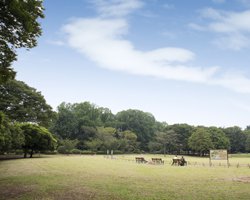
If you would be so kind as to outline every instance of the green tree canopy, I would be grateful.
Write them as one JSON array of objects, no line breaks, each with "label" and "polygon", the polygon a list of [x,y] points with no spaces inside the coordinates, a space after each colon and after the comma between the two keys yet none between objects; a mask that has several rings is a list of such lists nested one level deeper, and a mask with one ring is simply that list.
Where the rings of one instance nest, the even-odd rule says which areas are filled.
[{"label": "green tree canopy", "polygon": [[164,155],[165,155],[167,151],[167,153],[172,153],[177,150],[178,142],[178,136],[175,132],[174,130],[168,130],[164,132],[156,132],[156,141],[160,144],[161,144]]},{"label": "green tree canopy", "polygon": [[14,150],[21,149],[21,148],[24,143],[24,136],[22,131],[18,123],[11,123],[8,118],[8,117],[3,114],[5,113],[0,112],[0,152],[5,153],[3,152],[8,152],[12,150]]},{"label": "green tree canopy", "polygon": [[36,151],[54,150],[55,146],[57,142],[56,140],[50,132],[45,128],[44,127],[33,124],[27,123],[25,123],[21,125],[21,130],[22,128],[25,139],[25,142],[23,146],[24,154],[24,156],[25,158],[28,152],[30,153],[30,157],[32,157],[33,153]]},{"label": "green tree canopy", "polygon": [[0,3],[0,83],[6,82],[8,79],[12,79],[15,77],[15,73],[11,67],[11,63],[15,60],[17,56],[15,50],[17,48],[31,48],[37,45],[37,37],[41,35],[42,31],[40,25],[37,20],[44,17],[43,12],[42,0],[1,0]]},{"label": "green tree canopy", "polygon": [[14,121],[23,122],[30,122],[37,123],[43,126],[48,127],[51,121],[55,114],[52,110],[51,106],[48,105],[45,100],[41,93],[36,91],[37,90],[31,87],[24,83],[23,81],[12,80],[0,85],[0,110],[4,112],[8,116],[10,120]]},{"label": "green tree canopy", "polygon": [[213,145],[212,140],[211,140],[209,132],[203,127],[199,127],[197,128],[196,128],[188,140],[188,144],[190,148],[196,152],[197,152],[201,155],[203,155],[209,151],[210,149],[214,148]]},{"label": "green tree canopy", "polygon": [[176,140],[176,147],[179,152],[182,150],[183,151],[189,152],[190,149],[188,145],[188,139],[191,135],[193,131],[194,127],[191,126],[187,124],[172,124],[174,125],[167,126],[165,129],[165,131],[169,130],[173,130],[176,134],[177,139]]},{"label": "green tree canopy", "polygon": [[147,149],[148,142],[152,139],[156,130],[156,121],[153,115],[149,113],[138,110],[134,110],[130,109],[128,110],[119,112],[116,116],[117,122],[117,128],[122,130],[120,131],[130,130],[134,132],[137,136],[137,141],[141,143],[141,145],[140,143],[142,149],[145,150]]},{"label": "green tree canopy", "polygon": [[230,147],[230,143],[229,139],[224,132],[220,129],[216,127],[209,127],[208,130],[209,134],[210,132],[210,137],[212,141],[213,145],[215,149],[229,149]]},{"label": "green tree canopy", "polygon": [[228,138],[229,138],[230,142],[230,149],[231,153],[244,152],[245,150],[245,146],[246,136],[243,132],[240,127],[234,126],[235,127],[230,127],[223,129],[222,129],[225,133]]}]

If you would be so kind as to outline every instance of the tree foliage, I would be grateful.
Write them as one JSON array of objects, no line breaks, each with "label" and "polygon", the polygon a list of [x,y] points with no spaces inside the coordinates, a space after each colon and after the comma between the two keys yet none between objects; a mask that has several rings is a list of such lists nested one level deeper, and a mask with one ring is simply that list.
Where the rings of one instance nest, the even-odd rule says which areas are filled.
[{"label": "tree foliage", "polygon": [[28,152],[29,152],[31,158],[33,155],[33,153],[37,151],[54,150],[55,146],[57,142],[56,140],[50,132],[45,128],[44,127],[33,124],[27,123],[25,123],[21,125],[21,129],[23,130],[24,138],[25,136],[25,141],[23,147],[24,153],[24,157],[26,157]]},{"label": "tree foliage", "polygon": [[201,155],[203,155],[209,151],[210,149],[214,148],[209,132],[203,127],[197,127],[189,138],[188,143],[190,148]]},{"label": "tree foliage", "polygon": [[243,132],[240,127],[234,126],[235,127],[230,127],[223,129],[222,129],[225,133],[226,135],[229,139],[231,145],[230,146],[230,151],[231,153],[244,152],[245,150],[245,146],[246,136]]},{"label": "tree foliage", "polygon": [[153,115],[139,110],[134,110],[130,109],[128,110],[119,112],[116,116],[117,123],[117,127],[122,131],[126,130],[130,130],[134,132],[137,136],[138,141],[142,144],[140,144],[141,149],[146,150],[148,149],[147,146],[149,142],[153,137],[155,133],[156,129],[156,124],[155,126],[156,121]]},{"label": "tree foliage", "polygon": [[24,136],[19,124],[17,123],[11,123],[8,118],[8,117],[3,114],[5,113],[0,112],[0,152],[4,153],[5,152],[13,151],[14,150],[21,149],[21,148],[24,143]]},{"label": "tree foliage", "polygon": [[220,129],[216,127],[209,127],[208,130],[209,134],[210,132],[210,137],[213,144],[213,147],[216,149],[229,149],[230,147],[230,142],[228,137],[226,137],[226,134]]},{"label": "tree foliage", "polygon": [[12,80],[0,85],[0,110],[8,116],[10,120],[14,121],[23,122],[30,122],[37,123],[43,126],[48,127],[51,121],[55,114],[52,110],[51,106],[48,105],[45,100],[41,93],[36,91],[37,90],[31,87],[24,83],[23,81]]},{"label": "tree foliage", "polygon": [[37,46],[37,37],[41,35],[42,31],[39,23],[37,20],[44,17],[43,11],[42,0],[1,0],[0,3],[0,83],[6,82],[8,79],[12,79],[15,77],[15,73],[11,67],[11,63],[15,60],[17,56],[15,50],[17,48],[31,48]]}]

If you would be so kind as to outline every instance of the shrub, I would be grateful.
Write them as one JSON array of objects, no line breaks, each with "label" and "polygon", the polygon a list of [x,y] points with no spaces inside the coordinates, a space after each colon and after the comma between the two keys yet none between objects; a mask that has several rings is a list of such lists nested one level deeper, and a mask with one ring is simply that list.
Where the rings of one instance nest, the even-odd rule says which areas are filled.
[{"label": "shrub", "polygon": [[59,146],[57,150],[58,153],[63,154],[67,154],[70,152],[66,150],[68,149],[64,146]]},{"label": "shrub", "polygon": [[84,150],[80,153],[87,155],[92,155],[93,153],[93,152],[88,150]]},{"label": "shrub", "polygon": [[83,152],[81,150],[77,149],[72,149],[71,152],[73,154],[81,154]]}]

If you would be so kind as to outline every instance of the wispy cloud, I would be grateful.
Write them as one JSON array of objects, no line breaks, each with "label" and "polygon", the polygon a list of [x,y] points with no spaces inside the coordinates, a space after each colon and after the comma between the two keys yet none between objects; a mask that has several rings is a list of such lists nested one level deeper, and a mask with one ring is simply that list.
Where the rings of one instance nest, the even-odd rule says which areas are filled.
[{"label": "wispy cloud", "polygon": [[189,25],[193,29],[201,31],[209,31],[217,34],[216,40],[212,41],[220,47],[235,50],[239,50],[250,47],[250,38],[249,40],[250,32],[250,10],[239,12],[230,12],[222,11],[211,8],[206,8],[200,12],[201,17],[207,20],[203,22],[207,25],[201,25],[193,23]]},{"label": "wispy cloud", "polygon": [[[233,73],[222,74],[219,67],[197,67],[190,64],[195,58],[195,53],[187,49],[172,47],[161,48],[150,51],[143,51],[139,50],[127,39],[126,39],[129,32],[129,24],[126,16],[134,10],[140,8],[142,4],[140,1],[129,1],[132,2],[137,2],[138,6],[126,6],[128,1],[123,0],[116,0],[111,1],[98,1],[97,9],[106,10],[100,14],[97,18],[83,18],[75,19],[63,27],[64,32],[67,34],[68,44],[75,49],[95,62],[101,67],[111,70],[121,71],[132,74],[156,77],[171,80],[187,81],[207,84],[212,85],[218,85],[229,88],[236,91],[246,93],[250,93],[250,80],[241,75],[237,76]],[[121,15],[114,14],[112,18],[103,15],[109,8],[119,13],[119,9],[124,13]]]},{"label": "wispy cloud", "polygon": [[139,0],[94,0],[92,1],[96,6],[97,10],[102,17],[121,17],[125,16],[129,14],[135,10],[143,6],[143,3]]}]

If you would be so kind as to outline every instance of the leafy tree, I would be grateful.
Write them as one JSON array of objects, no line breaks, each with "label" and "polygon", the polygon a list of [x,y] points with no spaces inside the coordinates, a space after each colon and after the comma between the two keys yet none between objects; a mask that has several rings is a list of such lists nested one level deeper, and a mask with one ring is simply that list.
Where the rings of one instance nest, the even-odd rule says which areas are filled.
[{"label": "leafy tree", "polygon": [[156,141],[162,145],[162,149],[165,157],[166,152],[170,153],[174,153],[172,152],[176,151],[177,147],[177,143],[178,139],[177,140],[177,135],[173,130],[169,130],[165,132],[157,132],[156,135]]},{"label": "leafy tree", "polygon": [[6,82],[8,79],[12,79],[15,77],[15,73],[11,67],[11,63],[15,60],[17,56],[15,50],[17,48],[31,48],[36,46],[37,42],[36,38],[41,35],[42,31],[40,25],[37,20],[44,17],[43,12],[42,0],[1,0],[0,3],[0,83]]},{"label": "leafy tree", "polygon": [[222,130],[216,127],[209,127],[208,130],[209,134],[210,132],[210,137],[212,141],[213,145],[215,149],[229,149],[230,147],[230,142],[226,135],[225,134]]},{"label": "leafy tree", "polygon": [[50,128],[51,131],[58,136],[63,139],[76,139],[74,136],[77,131],[76,129],[77,129],[78,120],[74,114],[72,110],[72,106],[71,104],[67,104],[63,102],[57,107],[57,111],[58,110],[56,119],[52,122],[52,124]]},{"label": "leafy tree", "polygon": [[141,147],[140,148],[144,150],[147,150],[147,146],[148,142],[152,139],[156,130],[155,123],[156,121],[153,115],[139,110],[134,110],[130,109],[128,110],[119,112],[116,116],[117,122],[118,127],[117,128],[122,131],[129,130],[133,131],[137,136],[137,141],[140,142]]},{"label": "leafy tree", "polygon": [[0,112],[0,152],[8,152],[14,150],[21,149],[21,148],[24,143],[24,136],[21,129],[20,128],[18,123],[11,123],[8,118],[3,114],[5,113]]},{"label": "leafy tree", "polygon": [[37,123],[43,126],[48,127],[52,119],[55,115],[51,107],[46,102],[43,96],[33,88],[24,83],[23,81],[12,80],[0,85],[0,110],[4,112],[8,116],[10,120],[14,121],[23,122],[30,122]]},{"label": "leafy tree", "polygon": [[63,103],[58,106],[58,112],[57,119],[53,123],[51,127],[51,131],[55,133],[59,136],[64,139],[68,138],[71,139],[76,139],[80,140],[81,146],[80,148],[83,149],[84,147],[84,141],[91,140],[95,136],[97,131],[95,127],[104,126],[113,123],[114,117],[110,110],[105,108],[99,108],[95,105],[88,102],[82,102],[84,103],[70,104]]},{"label": "leafy tree", "polygon": [[54,150],[55,146],[57,142],[56,140],[50,132],[45,128],[44,127],[33,124],[27,123],[25,123],[21,125],[21,130],[22,128],[25,139],[25,142],[23,146],[24,153],[24,157],[26,157],[28,152],[29,152],[31,158],[33,155],[33,153],[37,151]]},{"label": "leafy tree", "polygon": [[130,153],[132,152],[136,152],[138,147],[137,137],[135,133],[131,131],[127,130],[126,131],[118,132],[119,142],[118,140],[119,144],[119,149],[124,152]]},{"label": "leafy tree", "polygon": [[93,152],[97,152],[101,147],[103,143],[99,138],[95,138],[90,141],[86,141],[85,143],[88,148]]},{"label": "leafy tree", "polygon": [[79,141],[77,140],[72,140],[66,139],[59,142],[61,143],[57,150],[59,153],[67,154],[71,153],[72,150],[75,149],[75,148]]},{"label": "leafy tree", "polygon": [[10,133],[9,123],[5,116],[1,111],[0,113],[0,152],[4,152],[8,151],[11,147],[11,131]]},{"label": "leafy tree", "polygon": [[116,137],[115,138],[116,130],[116,129],[112,127],[97,127],[97,133],[96,137],[95,137],[89,141],[86,141],[85,144],[94,152],[101,151],[105,152],[107,150],[112,150],[110,149],[117,150],[119,147],[119,143]]},{"label": "leafy tree", "polygon": [[230,149],[231,153],[244,152],[245,150],[245,146],[246,136],[243,132],[240,127],[235,126],[233,127],[229,127],[221,130],[223,130],[230,141]]},{"label": "leafy tree", "polygon": [[203,127],[200,127],[196,128],[188,140],[188,144],[190,148],[196,152],[198,152],[201,156],[208,152],[211,148],[215,148],[213,146],[212,140],[211,140],[209,132]]},{"label": "leafy tree", "polygon": [[250,152],[250,129],[246,129],[245,128],[244,133],[246,136],[245,146],[245,150],[248,152]]},{"label": "leafy tree", "polygon": [[176,147],[180,154],[181,151],[187,151],[185,152],[189,153],[190,149],[188,145],[188,139],[191,135],[193,131],[194,127],[191,126],[187,124],[176,124],[168,126],[165,129],[165,131],[169,130],[173,130],[176,133],[177,137],[176,143]]},{"label": "leafy tree", "polygon": [[148,144],[148,146],[149,152],[153,153],[157,153],[162,152],[162,148],[164,148],[161,146],[163,145],[156,141],[150,141]]},{"label": "leafy tree", "polygon": [[118,149],[118,142],[116,136],[115,138],[116,129],[112,127],[99,127],[97,128],[98,132],[97,134],[98,140],[99,138],[102,142],[102,146],[100,150],[106,151],[108,149],[114,149],[112,150]]}]

